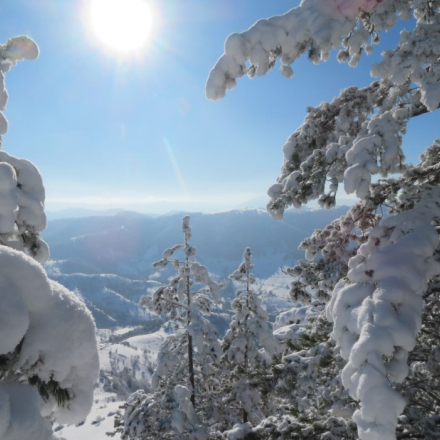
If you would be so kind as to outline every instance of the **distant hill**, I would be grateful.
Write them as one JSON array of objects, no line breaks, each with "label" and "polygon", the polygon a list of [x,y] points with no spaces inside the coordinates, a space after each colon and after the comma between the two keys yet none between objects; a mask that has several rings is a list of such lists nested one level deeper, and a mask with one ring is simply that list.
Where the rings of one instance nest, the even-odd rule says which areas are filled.
[{"label": "distant hill", "polygon": [[[120,212],[116,215],[63,219],[51,221],[42,237],[49,243],[52,260],[62,260],[63,273],[114,274],[135,279],[145,279],[154,272],[150,264],[161,258],[162,252],[167,248],[182,241],[181,227],[182,213],[162,216],[155,218],[129,212]],[[300,242],[317,228],[322,227],[346,211],[346,206],[332,210],[287,211],[283,221],[275,221],[265,211],[252,209],[231,211],[213,214],[191,213],[191,223],[193,230],[193,244],[197,249],[197,258],[213,272],[221,276],[227,275],[240,262],[245,247],[250,246],[253,250],[256,276],[265,278],[273,274],[281,265],[290,265],[298,259],[303,257],[303,253],[297,249]]]},{"label": "distant hill", "polygon": [[[46,211],[46,214],[49,221],[63,219],[68,219],[89,217],[96,216],[107,216],[116,215],[123,212],[126,216],[130,211],[125,211],[121,209],[95,210],[82,208],[71,208],[57,211]],[[156,217],[157,215],[148,214],[144,214],[136,212],[132,212],[133,215],[147,217]]]}]

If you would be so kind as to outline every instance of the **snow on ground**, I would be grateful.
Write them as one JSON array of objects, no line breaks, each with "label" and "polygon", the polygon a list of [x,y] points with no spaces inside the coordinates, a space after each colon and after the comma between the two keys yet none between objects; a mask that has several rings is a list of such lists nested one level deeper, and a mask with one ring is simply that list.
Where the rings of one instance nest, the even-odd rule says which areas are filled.
[{"label": "snow on ground", "polygon": [[290,284],[293,280],[291,276],[284,274],[280,268],[279,270],[267,279],[257,279],[255,291],[260,292],[263,305],[268,313],[273,316],[292,308],[292,304],[289,293],[290,289]]},{"label": "snow on ground", "polygon": [[66,426],[60,425],[55,427],[56,433],[62,440],[108,440],[112,437],[107,436],[106,433],[114,431],[114,415],[120,410],[119,408],[123,402],[119,401],[113,401],[116,395],[112,393],[107,393],[100,390],[95,391],[95,402],[91,412],[84,423],[79,426],[75,425]]},{"label": "snow on ground", "polygon": [[[56,433],[62,440],[107,440],[111,438],[105,433],[114,431],[114,417],[129,394],[141,387],[148,387],[155,364],[159,348],[167,334],[163,329],[150,334],[129,337],[121,341],[121,336],[131,333],[136,327],[118,328],[116,331],[98,330],[99,350],[101,372],[99,384],[95,391],[93,408],[83,424],[70,426],[60,425],[55,426]],[[111,343],[111,339],[116,337],[119,342]]]},{"label": "snow on ground", "polygon": [[113,334],[116,336],[122,336],[126,334],[131,332],[136,329],[140,327],[138,326],[129,326],[125,327],[119,328],[113,331]]},{"label": "snow on ground", "polygon": [[136,336],[127,339],[127,341],[130,345],[135,347],[140,350],[145,350],[149,355],[150,360],[155,362],[157,358],[157,354],[159,351],[161,345],[165,339],[167,335],[163,330],[159,330],[159,331],[151,334]]}]

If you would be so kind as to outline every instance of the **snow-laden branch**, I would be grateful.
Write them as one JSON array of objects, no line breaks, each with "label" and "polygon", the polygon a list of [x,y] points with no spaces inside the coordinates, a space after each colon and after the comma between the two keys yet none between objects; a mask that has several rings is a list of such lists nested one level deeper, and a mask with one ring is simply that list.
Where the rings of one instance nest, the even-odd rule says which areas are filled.
[{"label": "snow-laden branch", "polygon": [[395,431],[398,417],[405,407],[405,400],[391,387],[390,382],[402,382],[408,374],[407,358],[410,351],[414,348],[417,334],[420,328],[423,305],[422,296],[426,289],[428,280],[440,272],[440,265],[433,256],[438,246],[438,234],[431,224],[432,220],[440,215],[440,188],[433,187],[420,195],[420,199],[412,209],[388,218],[371,231],[368,241],[360,247],[356,255],[349,262],[348,282],[343,280],[337,285],[327,311],[328,318],[334,322],[333,336],[341,347],[341,354],[348,362],[343,371],[343,383],[353,398],[360,401],[361,409],[355,412],[354,419],[358,425],[359,435],[364,440],[395,440]]},{"label": "snow-laden branch", "polygon": [[0,151],[0,179],[2,183],[0,187],[0,243],[14,248],[18,250],[26,251],[37,261],[44,264],[50,256],[47,244],[37,234],[45,229],[47,222],[44,210],[45,190],[41,176],[37,168],[29,161],[12,156],[4,151]]},{"label": "snow-laden branch", "polygon": [[428,111],[434,111],[439,107],[440,99],[440,66],[439,62],[440,56],[440,34],[435,30],[440,28],[440,16],[432,14],[428,21],[419,21],[416,27],[411,31],[402,30],[398,48],[393,51],[386,51],[383,55],[384,61],[373,66],[372,73],[373,76],[382,78],[388,80],[396,87],[408,84],[413,84],[417,85],[421,103],[425,105]]},{"label": "snow-laden branch", "polygon": [[[55,417],[60,423],[77,423],[83,421],[90,410],[93,402],[93,389],[99,370],[94,323],[89,311],[74,295],[62,286],[48,279],[42,267],[24,254],[0,245],[1,291],[0,324],[0,355],[9,356],[11,352],[17,351],[17,357],[9,369],[19,374],[22,385],[17,383],[12,387],[12,380],[0,382],[0,400],[7,394],[5,405],[1,410],[4,417],[0,417],[0,432],[15,432],[18,428],[16,424],[21,423],[15,406],[16,399],[29,397],[35,405],[31,412],[40,411],[43,415]],[[43,388],[49,383],[54,383],[69,396],[69,404],[63,405],[58,402],[55,395],[49,394],[44,402],[36,391],[31,391],[26,383],[38,382]],[[35,419],[29,418],[29,423],[40,424],[38,413]],[[7,438],[29,438],[29,434],[21,436]],[[45,440],[48,437],[37,437]],[[31,426],[26,424],[27,430]]]},{"label": "snow-laden branch", "polygon": [[[27,253],[37,261],[43,263],[49,259],[49,252],[47,244],[39,237],[39,233],[46,228],[46,216],[44,211],[45,191],[42,179],[38,170],[33,164],[26,160],[16,158],[3,151],[0,151],[0,244],[9,246]],[[20,60],[32,60],[38,57],[39,53],[38,45],[26,35],[9,39],[6,44],[0,45],[0,147],[1,145],[1,136],[6,133],[8,126],[7,121],[3,113],[6,107],[8,96],[5,86],[5,73]]]},{"label": "snow-laden branch", "polygon": [[420,110],[420,101],[406,88],[395,89],[386,81],[380,81],[362,89],[354,87],[343,90],[340,95],[330,103],[323,103],[312,109],[299,129],[291,135],[284,147],[284,162],[278,182],[269,189],[268,194],[272,200],[268,205],[269,212],[276,218],[282,218],[285,209],[290,206],[299,207],[318,197],[321,205],[326,208],[334,206],[339,185],[343,182],[348,193],[356,192],[357,197],[366,198],[373,174],[385,176],[391,173],[397,173],[403,170],[404,155],[401,148],[402,138],[408,122],[416,110]]},{"label": "snow-laden branch", "polygon": [[[292,63],[307,51],[311,60],[317,64],[320,60],[327,60],[332,49],[343,47],[339,55],[340,61],[347,61],[351,58],[350,63],[355,66],[359,60],[361,52],[365,49],[370,50],[369,39],[371,44],[378,42],[377,34],[372,34],[371,28],[388,29],[394,25],[395,17],[393,9],[395,2],[388,0],[303,0],[300,6],[282,15],[258,21],[247,31],[230,35],[225,43],[225,51],[210,73],[206,87],[206,94],[209,99],[217,100],[224,97],[227,90],[236,86],[236,80],[246,73],[252,78],[255,74],[262,77],[275,64],[277,57],[281,59],[281,73],[288,78],[293,77]],[[364,17],[364,21],[359,25],[358,17]]]},{"label": "snow-laden branch", "polygon": [[11,67],[16,65],[17,61],[25,60],[33,60],[37,58],[39,54],[39,49],[37,45],[33,40],[26,36],[20,36],[9,39],[5,44],[0,45],[0,137],[6,133],[8,128],[8,122],[3,113],[6,107],[8,96],[5,86],[5,73],[9,71]]},{"label": "snow-laden branch", "polygon": [[[338,62],[348,62],[353,67],[357,66],[363,51],[370,55],[374,45],[380,41],[379,33],[391,29],[399,18],[405,20],[415,17],[418,23],[427,25],[427,39],[423,40],[423,31],[416,36],[428,46],[430,51],[437,51],[431,33],[433,18],[439,6],[438,0],[303,0],[299,6],[282,15],[260,20],[245,32],[230,34],[225,43],[224,53],[211,71],[206,86],[207,98],[215,100],[223,98],[227,90],[235,87],[237,79],[246,74],[251,78],[264,75],[275,65],[278,57],[281,61],[280,72],[288,78],[293,77],[292,63],[307,51],[310,60],[315,63],[328,60],[332,49],[338,50]],[[408,70],[416,64],[399,57],[392,62],[392,76],[404,78]]]}]

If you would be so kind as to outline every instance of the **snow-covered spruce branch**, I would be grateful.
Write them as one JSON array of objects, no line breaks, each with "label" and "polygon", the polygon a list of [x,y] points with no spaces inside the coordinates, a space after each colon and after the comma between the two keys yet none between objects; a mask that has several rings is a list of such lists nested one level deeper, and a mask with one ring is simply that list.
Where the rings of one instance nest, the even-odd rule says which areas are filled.
[{"label": "snow-covered spruce branch", "polygon": [[403,395],[407,403],[405,414],[399,421],[404,426],[398,426],[397,433],[397,438],[405,438],[405,434],[412,434],[413,438],[435,438],[439,436],[440,426],[440,420],[438,416],[440,405],[440,397],[437,391],[440,385],[440,354],[437,342],[440,335],[439,330],[440,321],[438,304],[439,298],[438,286],[439,278],[433,280],[428,288],[425,306],[423,313],[422,327],[417,339],[416,348],[409,354],[410,373],[406,381],[397,388]]},{"label": "snow-covered spruce branch", "polygon": [[405,86],[392,86],[388,80],[375,82],[364,90],[353,87],[344,90],[330,103],[322,103],[318,107],[309,109],[308,114],[300,128],[291,136],[283,147],[284,161],[278,182],[269,189],[268,193],[272,200],[268,205],[269,212],[276,218],[282,218],[284,210],[289,206],[300,207],[310,201],[319,198],[320,205],[326,208],[334,207],[339,186],[343,182],[348,193],[356,192],[357,197],[366,198],[372,175],[378,174],[382,176],[403,171],[404,154],[401,149],[403,135],[410,119],[425,113],[429,110],[421,101],[420,93],[409,90],[409,83]]},{"label": "snow-covered spruce branch", "polygon": [[341,347],[341,354],[348,362],[343,372],[343,383],[353,398],[360,401],[361,407],[354,415],[361,439],[394,440],[397,421],[405,406],[405,400],[390,386],[390,382],[402,382],[408,374],[407,360],[409,352],[414,348],[417,334],[420,328],[423,303],[421,295],[425,292],[428,280],[440,272],[440,264],[435,261],[434,254],[438,245],[438,235],[430,222],[440,215],[439,199],[440,188],[436,187],[426,192],[412,209],[388,218],[371,231],[368,241],[359,248],[357,255],[349,261],[348,281],[342,280],[336,287],[327,311],[328,318],[334,322],[333,336]]},{"label": "snow-covered spruce branch", "polygon": [[[139,303],[139,305],[149,308],[153,308],[152,303],[155,302],[159,304],[164,302],[167,309],[174,310],[175,308],[189,310],[187,305],[176,301],[171,300],[165,297],[164,293],[166,288],[162,287],[154,293],[154,299],[151,297],[142,297]],[[161,314],[164,312],[165,308],[158,308],[156,305],[155,312]]]},{"label": "snow-covered spruce branch", "polygon": [[[349,62],[352,67],[356,66],[363,52],[371,53],[373,46],[380,41],[379,33],[393,28],[398,18],[409,20],[413,14],[419,24],[431,24],[439,7],[439,0],[303,0],[299,6],[282,15],[260,20],[245,32],[230,34],[225,43],[225,51],[210,73],[206,87],[206,92],[209,99],[219,99],[224,97],[227,90],[236,86],[236,80],[246,74],[250,77],[265,75],[275,64],[278,58],[281,60],[281,73],[288,78],[293,77],[292,63],[306,52],[312,62],[317,63],[321,60],[326,61],[329,57],[332,49],[339,50],[338,57],[339,62]],[[394,72],[402,67],[393,65]]]},{"label": "snow-covered spruce branch", "polygon": [[[314,297],[326,303],[330,297],[335,286],[339,280],[347,275],[348,269],[348,262],[356,253],[358,247],[368,239],[368,230],[378,224],[381,216],[374,213],[381,204],[367,208],[361,203],[350,208],[348,212],[321,230],[315,230],[312,236],[306,239],[301,243],[299,248],[305,252],[306,260],[300,260],[296,266],[285,271],[296,279],[292,284],[291,292],[292,300],[306,303],[312,301],[312,297],[305,288],[316,290]],[[319,260],[314,258],[320,254]]]},{"label": "snow-covered spruce branch", "polygon": [[[298,207],[318,197],[321,206],[329,208],[335,205],[337,191],[342,181],[348,193],[356,192],[357,197],[363,198],[367,196],[372,174],[378,174],[382,176],[403,171],[404,156],[401,149],[402,137],[411,118],[427,112],[427,108],[421,103],[419,93],[410,92],[407,87],[391,87],[389,81],[381,81],[363,89],[352,87],[343,91],[332,103],[322,103],[318,107],[311,109],[303,124],[288,140],[284,147],[284,162],[278,182],[270,188],[268,193],[272,200],[268,206],[269,212],[276,218],[281,218],[285,209],[290,206]],[[387,96],[386,103],[383,96]]]},{"label": "snow-covered spruce branch", "polygon": [[[398,172],[402,170],[403,154],[400,148],[402,134],[410,117],[410,110],[404,107],[398,111],[388,110],[383,113],[374,113],[376,108],[373,104],[378,95],[370,96],[370,90],[352,88],[344,90],[331,104],[323,103],[315,109],[311,109],[304,123],[288,140],[283,149],[285,159],[278,182],[269,189],[268,193],[272,200],[268,205],[269,212],[276,218],[282,218],[284,210],[290,206],[299,207],[318,197],[321,207],[330,208],[336,204],[336,196],[340,183],[344,182],[346,191],[350,193],[356,191],[357,196],[365,196],[372,174],[380,173],[384,175],[390,172]],[[322,119],[327,120],[329,109],[330,117],[328,129],[322,126]]]},{"label": "snow-covered spruce branch", "polygon": [[[374,29],[385,30],[393,27],[395,18],[393,2],[378,0],[332,0],[328,1],[316,0],[303,0],[300,6],[283,15],[261,20],[256,23],[247,31],[230,35],[225,43],[225,51],[212,70],[207,81],[206,92],[209,99],[219,99],[224,97],[226,90],[233,88],[236,84],[236,80],[247,73],[249,77],[265,75],[275,64],[277,59],[281,60],[281,73],[290,79],[293,75],[291,64],[306,52],[313,63],[317,63],[321,60],[327,60],[332,49],[340,49],[339,58],[342,62],[350,60],[350,64],[356,65],[363,50],[371,50],[371,44],[378,43],[378,36]],[[363,20],[358,19],[362,16]]]},{"label": "snow-covered spruce branch", "polygon": [[9,39],[5,44],[0,44],[0,141],[2,136],[7,132],[8,126],[8,122],[3,112],[5,110],[8,98],[8,94],[5,87],[5,75],[12,67],[16,65],[18,61],[25,60],[35,60],[39,55],[39,49],[37,44],[33,40],[26,36],[20,36]]},{"label": "snow-covered spruce branch", "polygon": [[440,16],[435,9],[439,7],[438,2],[431,2],[431,13],[429,17],[420,17],[417,21],[416,27],[411,31],[401,31],[399,46],[395,51],[386,51],[383,55],[383,61],[373,66],[372,75],[389,81],[394,87],[405,86],[409,84],[417,86],[416,90],[420,95],[420,102],[430,111],[434,111],[439,107],[440,97],[440,85],[439,81],[440,71],[439,59],[440,55],[440,35],[434,30],[440,28]]}]

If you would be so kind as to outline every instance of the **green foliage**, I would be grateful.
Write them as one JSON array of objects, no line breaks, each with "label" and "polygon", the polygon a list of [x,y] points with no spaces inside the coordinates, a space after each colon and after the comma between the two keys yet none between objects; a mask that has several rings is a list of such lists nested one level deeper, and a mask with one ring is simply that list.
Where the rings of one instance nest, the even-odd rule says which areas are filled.
[{"label": "green foliage", "polygon": [[34,376],[29,377],[28,381],[30,385],[37,387],[39,393],[44,400],[48,401],[52,395],[56,399],[58,406],[64,406],[71,400],[71,396],[68,390],[61,388],[58,382],[52,379],[47,382],[41,380],[37,375],[32,375]]}]

